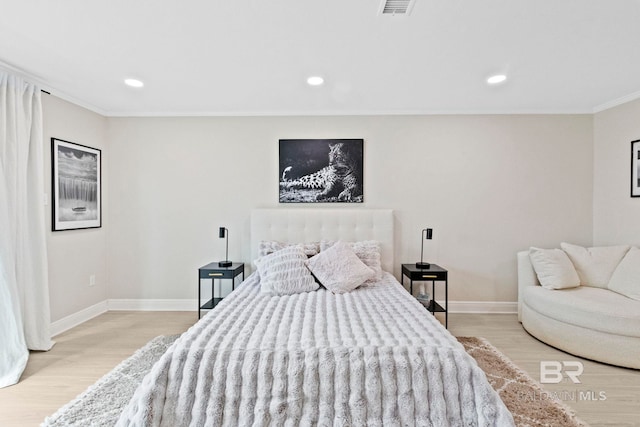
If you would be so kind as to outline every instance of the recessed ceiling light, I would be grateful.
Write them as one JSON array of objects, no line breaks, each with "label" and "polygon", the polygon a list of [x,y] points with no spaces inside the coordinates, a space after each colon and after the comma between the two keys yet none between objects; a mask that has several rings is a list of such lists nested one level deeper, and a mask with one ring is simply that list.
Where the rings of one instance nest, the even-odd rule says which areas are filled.
[{"label": "recessed ceiling light", "polygon": [[322,77],[318,76],[312,76],[307,79],[307,83],[312,86],[318,86],[323,84],[324,83],[324,79]]},{"label": "recessed ceiling light", "polygon": [[138,88],[140,88],[144,86],[144,83],[138,79],[128,78],[124,80],[124,82],[125,84],[131,87]]},{"label": "recessed ceiling light", "polygon": [[503,82],[507,79],[506,75],[502,74],[497,74],[499,75],[494,75],[490,77],[487,79],[487,83],[493,85],[498,84]]}]

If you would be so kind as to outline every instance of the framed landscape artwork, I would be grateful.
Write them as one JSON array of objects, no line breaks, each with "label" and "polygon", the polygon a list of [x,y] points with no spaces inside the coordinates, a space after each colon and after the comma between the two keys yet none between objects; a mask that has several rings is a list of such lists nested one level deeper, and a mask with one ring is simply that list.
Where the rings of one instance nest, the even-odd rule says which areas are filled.
[{"label": "framed landscape artwork", "polygon": [[54,138],[51,138],[52,146],[52,227],[53,231],[101,227],[101,150]]},{"label": "framed landscape artwork", "polygon": [[631,197],[640,197],[640,140],[636,140],[631,143]]},{"label": "framed landscape artwork", "polygon": [[363,203],[363,139],[280,139],[279,144],[279,203]]}]

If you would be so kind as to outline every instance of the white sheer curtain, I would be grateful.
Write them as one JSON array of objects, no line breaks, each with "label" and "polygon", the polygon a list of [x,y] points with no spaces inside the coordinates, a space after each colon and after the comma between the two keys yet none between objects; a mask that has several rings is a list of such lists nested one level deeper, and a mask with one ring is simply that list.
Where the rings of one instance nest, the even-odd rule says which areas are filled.
[{"label": "white sheer curtain", "polygon": [[0,388],[17,383],[27,363],[28,349],[47,350],[53,346],[49,333],[50,318],[44,208],[44,174],[41,94],[39,88],[18,77],[0,71]]}]

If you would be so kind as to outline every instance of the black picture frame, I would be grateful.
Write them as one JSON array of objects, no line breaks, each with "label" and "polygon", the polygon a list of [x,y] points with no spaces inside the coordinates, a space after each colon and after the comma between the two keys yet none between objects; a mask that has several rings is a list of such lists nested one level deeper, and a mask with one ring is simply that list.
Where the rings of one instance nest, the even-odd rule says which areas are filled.
[{"label": "black picture frame", "polygon": [[640,140],[636,140],[631,142],[631,169],[630,173],[631,179],[631,197],[640,197]]},{"label": "black picture frame", "polygon": [[101,202],[101,150],[56,138],[51,138],[52,188],[52,231],[98,228],[102,227]]},{"label": "black picture frame", "polygon": [[279,139],[279,203],[364,203],[364,192],[363,155],[364,143],[363,139]]}]

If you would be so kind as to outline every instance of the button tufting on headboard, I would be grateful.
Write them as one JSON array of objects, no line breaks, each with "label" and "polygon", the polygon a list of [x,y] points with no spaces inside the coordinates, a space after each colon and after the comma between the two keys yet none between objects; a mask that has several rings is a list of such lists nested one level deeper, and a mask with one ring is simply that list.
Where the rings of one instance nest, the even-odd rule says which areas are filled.
[{"label": "button tufting on headboard", "polygon": [[284,242],[299,243],[326,240],[337,240],[352,241],[375,240],[380,241],[382,254],[381,258],[382,266],[385,271],[393,272],[394,259],[394,240],[393,211],[389,209],[254,209],[251,216],[251,245],[252,260],[256,259],[259,242],[263,240],[275,240]]}]

